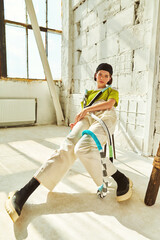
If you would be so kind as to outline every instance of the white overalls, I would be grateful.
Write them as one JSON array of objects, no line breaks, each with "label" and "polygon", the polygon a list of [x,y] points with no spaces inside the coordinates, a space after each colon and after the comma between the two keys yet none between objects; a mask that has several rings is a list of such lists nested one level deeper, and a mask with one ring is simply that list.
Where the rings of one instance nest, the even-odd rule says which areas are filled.
[{"label": "white overalls", "polygon": [[[69,169],[77,158],[79,158],[94,181],[98,186],[102,185],[103,181],[102,172],[101,160],[99,152],[95,143],[93,139],[88,135],[82,136],[82,131],[88,129],[95,133],[99,140],[102,146],[108,141],[108,137],[100,124],[95,120],[88,114],[74,126],[72,130],[67,136],[62,144],[58,150],[54,150],[53,154],[51,156],[42,166],[35,174],[34,177],[41,183],[51,191],[64,176]],[[93,113],[105,122],[111,134],[114,132],[116,124],[117,119],[116,114],[114,107],[111,110],[99,111]],[[111,161],[108,158],[107,167],[107,175],[110,176],[116,172],[117,170]]]}]

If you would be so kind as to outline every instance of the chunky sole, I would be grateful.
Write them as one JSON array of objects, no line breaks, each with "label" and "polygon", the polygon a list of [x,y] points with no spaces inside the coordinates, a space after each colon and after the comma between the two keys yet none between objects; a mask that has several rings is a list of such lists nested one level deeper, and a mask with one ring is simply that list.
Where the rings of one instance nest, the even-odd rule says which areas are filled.
[{"label": "chunky sole", "polygon": [[8,200],[7,198],[5,205],[5,208],[8,214],[14,223],[15,222],[16,222],[19,217],[19,216],[14,207],[12,203],[12,198],[15,193],[16,192],[10,192],[8,196]]},{"label": "chunky sole", "polygon": [[127,193],[121,196],[117,196],[117,201],[120,202],[128,200],[132,195],[132,191],[133,183],[129,178],[129,189]]}]

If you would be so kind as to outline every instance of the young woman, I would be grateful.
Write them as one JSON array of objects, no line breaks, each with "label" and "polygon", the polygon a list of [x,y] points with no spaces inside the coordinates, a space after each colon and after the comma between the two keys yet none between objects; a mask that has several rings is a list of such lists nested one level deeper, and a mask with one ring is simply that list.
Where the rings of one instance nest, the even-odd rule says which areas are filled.
[{"label": "young woman", "polygon": [[[54,151],[52,155],[35,174],[31,180],[21,189],[18,191],[10,193],[5,206],[8,213],[14,222],[17,220],[21,213],[24,204],[28,198],[39,185],[42,184],[51,191],[52,191],[59,181],[61,180],[77,158],[81,160],[87,170],[93,179],[97,186],[102,186],[103,180],[101,162],[100,156],[94,141],[89,135],[82,135],[82,132],[87,129],[91,130],[98,138],[101,144],[104,145],[108,141],[108,137],[99,122],[93,119],[90,114],[92,112],[105,122],[111,134],[113,133],[115,128],[117,119],[114,107],[118,106],[118,91],[117,91],[109,86],[95,101],[90,107],[83,108],[83,102],[81,103],[82,107],[82,111],[76,115],[75,122],[71,125],[72,131],[67,136],[59,149]],[[132,182],[122,173],[116,169],[116,168],[108,158],[107,163],[107,177],[111,176],[117,183],[117,201],[123,201],[129,199],[132,194]],[[97,89],[89,91],[88,90],[86,102],[88,105],[98,92],[105,88],[112,83],[112,77],[113,71],[112,66],[106,63],[102,63],[97,67],[94,79],[97,84]]]}]

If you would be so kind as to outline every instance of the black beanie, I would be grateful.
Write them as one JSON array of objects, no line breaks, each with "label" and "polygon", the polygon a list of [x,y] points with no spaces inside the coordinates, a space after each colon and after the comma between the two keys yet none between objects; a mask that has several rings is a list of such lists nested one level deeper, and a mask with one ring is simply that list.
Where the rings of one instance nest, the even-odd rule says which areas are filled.
[{"label": "black beanie", "polygon": [[97,67],[96,72],[96,73],[101,70],[103,70],[107,71],[112,75],[113,74],[113,70],[111,65],[106,63],[102,63]]},{"label": "black beanie", "polygon": [[[103,70],[108,71],[112,76],[113,72],[113,69],[111,65],[106,63],[101,63],[96,69],[96,73],[101,70]],[[96,77],[94,76],[95,81],[96,79]]]}]

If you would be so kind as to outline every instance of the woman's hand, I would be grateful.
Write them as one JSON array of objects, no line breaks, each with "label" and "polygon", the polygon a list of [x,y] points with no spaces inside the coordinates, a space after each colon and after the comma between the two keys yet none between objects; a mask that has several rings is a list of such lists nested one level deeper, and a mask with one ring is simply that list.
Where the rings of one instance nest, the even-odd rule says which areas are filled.
[{"label": "woman's hand", "polygon": [[79,113],[76,115],[75,122],[70,124],[69,126],[70,126],[72,130],[73,128],[76,124],[76,123],[85,117],[88,111],[87,112],[87,108],[85,109],[84,109]]},{"label": "woman's hand", "polygon": [[76,115],[75,122],[77,122],[84,118],[86,115],[88,111],[87,112],[87,108],[84,109],[79,113]]},{"label": "woman's hand", "polygon": [[88,112],[101,111],[107,110],[111,110],[114,105],[115,105],[116,101],[115,99],[109,99],[108,101],[104,101],[104,102],[93,105],[84,109],[79,113],[76,115],[75,122],[70,124],[71,130],[75,125],[76,123],[85,117]]},{"label": "woman's hand", "polygon": [[72,130],[76,123],[70,123],[70,125],[69,126],[71,127],[71,131]]}]

